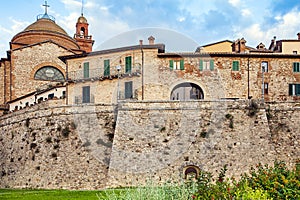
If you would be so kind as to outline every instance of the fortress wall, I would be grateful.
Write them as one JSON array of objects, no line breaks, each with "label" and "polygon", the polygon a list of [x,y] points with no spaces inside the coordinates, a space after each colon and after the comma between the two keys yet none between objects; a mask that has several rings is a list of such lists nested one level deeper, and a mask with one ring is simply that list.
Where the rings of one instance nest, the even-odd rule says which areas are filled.
[{"label": "fortress wall", "polygon": [[[227,175],[237,177],[259,163],[272,165],[276,159],[282,158],[290,154],[291,159],[283,159],[294,163],[299,156],[297,146],[293,149],[284,147],[273,139],[273,135],[270,131],[266,112],[264,108],[258,104],[252,104],[248,101],[191,101],[189,102],[125,102],[119,108],[118,116],[109,172],[109,186],[116,187],[120,186],[142,184],[149,180],[156,182],[164,182],[169,180],[180,181],[184,176],[183,170],[185,166],[194,165],[203,170],[211,172],[216,177],[225,164],[228,168]],[[295,111],[290,117],[288,112],[286,116],[299,121],[299,112]],[[294,125],[293,134],[299,136],[299,125]],[[281,124],[280,120],[272,123]],[[281,153],[277,154],[280,149]],[[289,145],[286,141],[285,145]]]},{"label": "fortress wall", "polygon": [[292,166],[295,162],[300,161],[300,103],[294,102],[283,102],[281,103],[269,103],[266,107],[267,115],[270,129],[271,133],[271,141],[274,145],[276,154],[277,155],[277,159],[285,161]]},{"label": "fortress wall", "polygon": [[[111,146],[110,134],[113,134],[114,124],[114,107],[110,105],[82,106],[61,106],[63,102],[57,101],[47,101],[32,107],[27,108],[1,117],[0,134],[0,187],[23,188],[49,188],[86,189],[96,189],[103,188],[106,183],[108,165]],[[109,145],[101,145],[101,150],[106,154],[99,158],[94,156],[91,147],[98,141]]]},{"label": "fortress wall", "polygon": [[164,182],[168,180],[180,181],[184,176],[183,172],[186,166],[193,165],[210,172],[216,177],[222,167],[226,164],[228,169],[227,175],[237,177],[258,163],[271,164],[277,159],[286,160],[290,166],[299,160],[299,105],[295,103],[269,103],[265,105],[258,103],[252,104],[248,101],[191,101],[187,102],[171,101],[144,101],[122,102],[117,106],[106,104],[98,105],[64,106],[62,100],[50,100],[0,117],[0,187],[27,188],[97,189],[102,188],[143,184],[148,180],[156,182]]}]

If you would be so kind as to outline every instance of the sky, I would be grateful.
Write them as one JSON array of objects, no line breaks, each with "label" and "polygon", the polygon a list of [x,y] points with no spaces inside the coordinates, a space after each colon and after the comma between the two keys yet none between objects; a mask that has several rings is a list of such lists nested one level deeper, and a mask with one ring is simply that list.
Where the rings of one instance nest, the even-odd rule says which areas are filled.
[{"label": "sky", "polygon": [[[261,42],[268,47],[272,38],[276,36],[278,40],[283,39],[296,39],[298,31],[300,33],[300,0],[294,0],[175,0],[46,0],[49,5],[48,14],[56,17],[56,23],[61,26],[72,38],[75,32],[75,26],[78,18],[81,14],[83,1],[83,13],[89,24],[89,34],[92,35],[95,42],[93,49],[98,50],[138,44],[139,40],[144,40],[144,44],[148,42],[147,39],[151,34],[156,38],[155,43],[165,43],[168,51],[194,51],[196,47],[224,40],[236,40],[243,37],[247,41],[246,46],[256,47]],[[9,50],[9,43],[14,35],[22,31],[29,25],[35,22],[37,14],[44,14],[44,0],[1,0],[0,25],[0,57],[6,57],[6,51]]]}]

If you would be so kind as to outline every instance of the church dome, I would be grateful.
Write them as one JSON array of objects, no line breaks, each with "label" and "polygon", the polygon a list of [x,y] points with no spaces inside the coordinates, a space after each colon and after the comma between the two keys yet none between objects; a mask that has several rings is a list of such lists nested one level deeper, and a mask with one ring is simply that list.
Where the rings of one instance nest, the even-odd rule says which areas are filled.
[{"label": "church dome", "polygon": [[41,16],[38,16],[37,21],[33,23],[27,27],[21,32],[14,36],[11,41],[11,46],[12,50],[17,48],[50,40],[66,48],[71,49],[80,49],[80,48],[76,41],[68,35],[66,31],[58,25],[55,22],[53,17],[48,15],[49,14],[45,14]]},{"label": "church dome", "polygon": [[49,31],[59,33],[68,36],[68,35],[65,30],[58,25],[53,21],[50,19],[45,18],[41,18],[32,24],[27,27],[23,32],[30,31]]},{"label": "church dome", "polygon": [[78,18],[77,23],[88,23],[86,18],[82,15]]}]

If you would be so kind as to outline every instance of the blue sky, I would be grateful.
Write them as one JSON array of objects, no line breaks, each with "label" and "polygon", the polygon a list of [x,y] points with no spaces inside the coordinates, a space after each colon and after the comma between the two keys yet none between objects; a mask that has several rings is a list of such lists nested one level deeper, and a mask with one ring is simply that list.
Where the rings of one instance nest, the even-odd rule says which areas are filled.
[{"label": "blue sky", "polygon": [[[271,39],[275,36],[279,39],[297,39],[296,35],[300,30],[300,1],[296,0],[184,0],[84,0],[84,15],[90,24],[89,31],[95,41],[94,49],[109,48],[109,43],[113,45],[113,41],[119,41],[114,44],[119,46],[137,44],[139,39],[146,41],[148,36],[153,35],[157,40],[155,41],[171,46],[170,42],[165,40],[171,39],[184,51],[190,50],[193,51],[195,47],[227,39],[234,40],[244,37],[248,46],[256,47],[261,41],[268,47]],[[36,21],[36,15],[44,13],[43,0],[11,0],[1,2],[0,23],[0,29],[1,33],[0,42],[0,56],[5,58],[6,52],[9,48],[9,42],[15,34],[23,30],[30,24]],[[81,0],[48,0],[49,8],[48,13],[56,18],[56,23],[66,30],[71,37],[75,32],[75,24],[81,13]],[[124,35],[124,39],[120,42],[120,34]],[[128,38],[128,32],[135,36]],[[173,33],[173,37],[167,37]],[[118,38],[119,40],[115,40],[110,38]],[[185,48],[190,45],[191,49]],[[181,37],[175,37],[177,34]]]}]

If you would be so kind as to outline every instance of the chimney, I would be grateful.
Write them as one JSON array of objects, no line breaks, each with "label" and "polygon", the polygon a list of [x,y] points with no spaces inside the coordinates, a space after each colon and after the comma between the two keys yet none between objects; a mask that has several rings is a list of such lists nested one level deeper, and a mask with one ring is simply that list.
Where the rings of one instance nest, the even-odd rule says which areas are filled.
[{"label": "chimney", "polygon": [[245,43],[246,45],[246,41],[243,37],[240,41],[239,39],[239,51],[240,53],[244,53],[246,51],[246,47]]},{"label": "chimney", "polygon": [[297,36],[298,36],[298,40],[300,40],[300,33],[298,33]]},{"label": "chimney", "polygon": [[239,40],[233,41],[233,42],[231,46],[232,46],[232,52],[239,52],[240,51],[239,48],[239,41],[241,40],[237,39]]},{"label": "chimney", "polygon": [[139,45],[143,46],[141,45],[143,45],[143,40],[139,40]]},{"label": "chimney", "polygon": [[148,39],[149,43],[149,45],[154,45],[155,38],[152,36],[151,35]]}]

